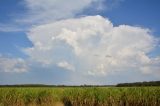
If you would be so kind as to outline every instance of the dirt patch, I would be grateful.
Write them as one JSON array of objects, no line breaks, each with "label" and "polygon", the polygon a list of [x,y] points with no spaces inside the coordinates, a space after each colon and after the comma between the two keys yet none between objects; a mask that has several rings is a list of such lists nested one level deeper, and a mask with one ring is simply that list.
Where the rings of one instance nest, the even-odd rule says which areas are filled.
[{"label": "dirt patch", "polygon": [[66,106],[61,102],[56,102],[54,106]]}]

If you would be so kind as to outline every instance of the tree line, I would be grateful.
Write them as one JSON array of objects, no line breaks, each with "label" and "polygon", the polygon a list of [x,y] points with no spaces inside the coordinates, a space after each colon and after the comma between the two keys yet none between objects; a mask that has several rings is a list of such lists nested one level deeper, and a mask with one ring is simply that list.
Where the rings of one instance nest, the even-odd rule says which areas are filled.
[{"label": "tree line", "polygon": [[150,81],[148,82],[144,81],[146,82],[141,82],[127,83],[120,83],[115,86],[117,87],[126,87],[139,86],[160,86],[160,81]]},{"label": "tree line", "polygon": [[52,85],[38,84],[25,84],[11,85],[0,85],[0,87],[134,87],[141,86],[139,87],[146,86],[160,86],[160,81],[152,81],[146,82],[147,81],[143,82],[139,82],[127,83],[120,83],[116,85],[86,85],[88,84],[80,85]]}]

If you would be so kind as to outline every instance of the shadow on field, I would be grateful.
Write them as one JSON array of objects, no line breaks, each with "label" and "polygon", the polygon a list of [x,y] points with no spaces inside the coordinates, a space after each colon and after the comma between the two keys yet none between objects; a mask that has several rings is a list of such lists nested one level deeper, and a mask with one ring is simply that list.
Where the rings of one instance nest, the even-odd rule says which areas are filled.
[{"label": "shadow on field", "polygon": [[63,104],[65,105],[63,106],[72,106],[71,102],[67,102]]},{"label": "shadow on field", "polygon": [[64,106],[73,106],[71,102],[71,101],[66,98],[63,98],[63,100]]}]

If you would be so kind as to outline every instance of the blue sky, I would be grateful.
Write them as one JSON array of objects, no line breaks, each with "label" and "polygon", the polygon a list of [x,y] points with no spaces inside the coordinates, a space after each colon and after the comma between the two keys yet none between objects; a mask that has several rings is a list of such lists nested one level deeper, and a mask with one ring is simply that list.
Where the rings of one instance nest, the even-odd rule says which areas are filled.
[{"label": "blue sky", "polygon": [[0,78],[0,84],[9,84],[32,83],[55,84],[115,84],[121,82],[147,81],[152,80],[160,80],[160,44],[159,46],[160,32],[159,30],[160,26],[160,16],[159,12],[160,8],[160,0],[85,0],[79,1],[69,0],[66,4],[65,0],[56,1],[58,0],[41,0],[38,2],[31,0],[1,0],[0,3]]}]

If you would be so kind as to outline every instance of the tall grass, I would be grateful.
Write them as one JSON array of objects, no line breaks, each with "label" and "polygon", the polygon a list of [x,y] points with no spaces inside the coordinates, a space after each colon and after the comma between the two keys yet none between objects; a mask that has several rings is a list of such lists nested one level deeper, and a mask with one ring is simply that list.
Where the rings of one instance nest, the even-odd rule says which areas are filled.
[{"label": "tall grass", "polygon": [[0,106],[55,106],[57,102],[60,102],[64,104],[64,106],[160,106],[160,87],[132,87],[128,88],[123,87],[119,88],[113,87],[112,88],[108,87],[69,87],[65,88],[59,87],[61,88],[0,88]]}]

